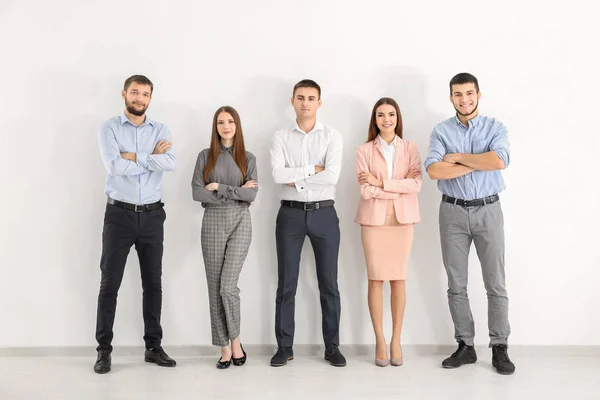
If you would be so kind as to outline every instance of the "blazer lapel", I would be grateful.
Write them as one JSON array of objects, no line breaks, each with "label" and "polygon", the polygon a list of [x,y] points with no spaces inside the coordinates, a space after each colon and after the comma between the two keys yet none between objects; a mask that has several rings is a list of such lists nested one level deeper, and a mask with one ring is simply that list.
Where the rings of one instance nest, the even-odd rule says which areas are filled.
[{"label": "blazer lapel", "polygon": [[404,143],[402,139],[396,136],[395,140],[396,148],[395,153],[393,170],[392,177],[395,179],[402,179],[403,177],[404,176],[400,177],[397,178],[398,169],[401,164],[400,159],[405,156],[405,150]]}]

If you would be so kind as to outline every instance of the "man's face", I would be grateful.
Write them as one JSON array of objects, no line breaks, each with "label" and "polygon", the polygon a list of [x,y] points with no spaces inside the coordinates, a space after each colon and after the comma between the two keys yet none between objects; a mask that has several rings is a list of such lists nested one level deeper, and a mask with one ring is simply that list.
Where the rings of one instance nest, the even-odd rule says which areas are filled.
[{"label": "man's face", "polygon": [[122,97],[125,101],[127,111],[132,114],[138,116],[143,116],[149,105],[152,97],[151,92],[151,86],[146,84],[140,84],[136,82],[132,82],[126,91],[122,90]]},{"label": "man's face", "polygon": [[316,118],[316,114],[322,103],[319,97],[319,91],[315,88],[297,88],[291,101],[295,111],[296,115],[298,119],[312,119]]},{"label": "man's face", "polygon": [[477,111],[478,102],[482,94],[476,90],[474,83],[466,83],[464,84],[458,84],[452,85],[452,91],[450,99],[457,113],[465,117],[468,117]]}]

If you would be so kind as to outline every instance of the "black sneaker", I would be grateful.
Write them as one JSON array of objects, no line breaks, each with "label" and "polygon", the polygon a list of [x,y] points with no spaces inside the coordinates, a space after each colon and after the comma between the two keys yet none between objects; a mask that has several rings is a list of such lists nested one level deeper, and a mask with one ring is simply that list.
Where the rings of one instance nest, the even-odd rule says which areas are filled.
[{"label": "black sneaker", "polygon": [[152,349],[147,349],[145,352],[145,361],[151,363],[155,363],[160,366],[165,367],[176,367],[176,361],[169,357],[163,349],[162,347],[157,347]]},{"label": "black sneaker", "polygon": [[98,353],[97,360],[94,366],[94,371],[99,374],[104,374],[110,372],[111,368],[111,352],[106,350],[100,350]]},{"label": "black sneaker", "polygon": [[292,361],[294,357],[293,355],[293,351],[292,347],[278,347],[276,354],[271,358],[270,365],[274,367],[278,367],[286,365],[288,361]]},{"label": "black sneaker", "polygon": [[324,356],[325,360],[329,361],[332,366],[341,367],[346,366],[346,360],[336,345],[329,345],[326,350]]},{"label": "black sneaker", "polygon": [[515,369],[515,365],[511,361],[508,355],[507,349],[507,345],[499,344],[501,345],[493,345],[492,350],[493,355],[492,360],[492,364],[496,369],[499,374],[506,375],[510,375],[514,373]]},{"label": "black sneaker", "polygon": [[469,346],[464,343],[464,341],[460,341],[458,345],[458,349],[448,358],[443,361],[442,364],[443,368],[452,369],[457,368],[465,364],[471,364],[477,362],[477,356],[475,351],[474,346]]}]

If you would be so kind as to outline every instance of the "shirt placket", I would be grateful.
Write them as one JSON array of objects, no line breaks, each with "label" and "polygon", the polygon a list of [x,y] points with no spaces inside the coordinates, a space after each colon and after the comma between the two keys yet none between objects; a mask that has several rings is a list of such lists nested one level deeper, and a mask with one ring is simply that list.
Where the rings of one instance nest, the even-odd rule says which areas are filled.
[{"label": "shirt placket", "polygon": [[[308,135],[303,133],[302,135],[301,160],[300,165],[303,166],[307,165],[309,157],[308,144],[309,146]],[[304,201],[311,201],[310,190],[306,190],[302,195]]]},{"label": "shirt placket", "polygon": [[[141,138],[140,129],[142,128],[143,124],[141,125],[136,127],[135,134],[136,155],[140,153],[139,152],[141,147]],[[142,187],[141,181],[142,177],[143,174],[139,174],[138,177],[138,191],[139,199],[138,204],[144,204],[143,200]]]},{"label": "shirt placket", "polygon": [[[472,154],[472,145],[473,123],[470,121],[468,121],[469,126],[467,129],[465,137],[466,140],[464,145],[466,154]],[[465,175],[467,194],[467,199],[475,199],[475,186],[472,173],[468,173],[470,174]]]}]

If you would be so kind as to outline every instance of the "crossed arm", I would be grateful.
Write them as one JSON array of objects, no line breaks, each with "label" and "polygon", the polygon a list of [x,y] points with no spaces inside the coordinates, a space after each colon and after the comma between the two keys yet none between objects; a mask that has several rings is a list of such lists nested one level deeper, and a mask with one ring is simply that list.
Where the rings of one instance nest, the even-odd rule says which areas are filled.
[{"label": "crossed arm", "polygon": [[157,144],[152,154],[137,153],[127,152],[123,153],[119,151],[119,146],[114,133],[111,129],[106,128],[100,131],[99,138],[102,160],[109,174],[113,176],[125,175],[134,176],[150,171],[171,171],[175,169],[176,160],[175,155],[171,150],[171,136],[167,129],[162,135],[164,137]]},{"label": "crossed arm", "polygon": [[192,180],[192,192],[193,200],[205,203],[219,204],[231,200],[237,200],[251,203],[250,202],[254,201],[258,190],[256,161],[254,156],[248,157],[247,162],[246,182],[241,187],[215,182],[206,183],[204,180],[204,169],[207,161],[205,153],[200,153],[197,160]]},{"label": "crossed arm", "polygon": [[412,193],[417,193],[420,191],[422,182],[421,161],[418,150],[416,147],[411,150],[408,173],[404,179],[398,179],[382,180],[377,178],[370,173],[368,162],[365,153],[359,150],[356,155],[356,165],[358,177],[358,183],[362,186],[360,187],[361,197],[368,199],[374,198],[379,199],[397,199],[401,194]]},{"label": "crossed arm", "polygon": [[508,143],[505,130],[502,126],[498,130],[490,142],[490,151],[479,154],[457,153],[447,153],[445,145],[436,132],[432,133],[430,140],[429,153],[425,165],[429,177],[434,180],[447,180],[457,178],[468,174],[474,171],[491,171],[504,169],[509,163],[509,158]]},{"label": "crossed arm", "polygon": [[272,175],[275,183],[296,187],[297,191],[304,191],[316,188],[323,185],[333,185],[337,184],[341,172],[343,152],[343,145],[341,136],[338,131],[333,131],[331,140],[328,145],[325,156],[325,165],[309,165],[298,167],[286,167],[284,146],[285,145],[280,137],[274,135],[270,149]]}]

